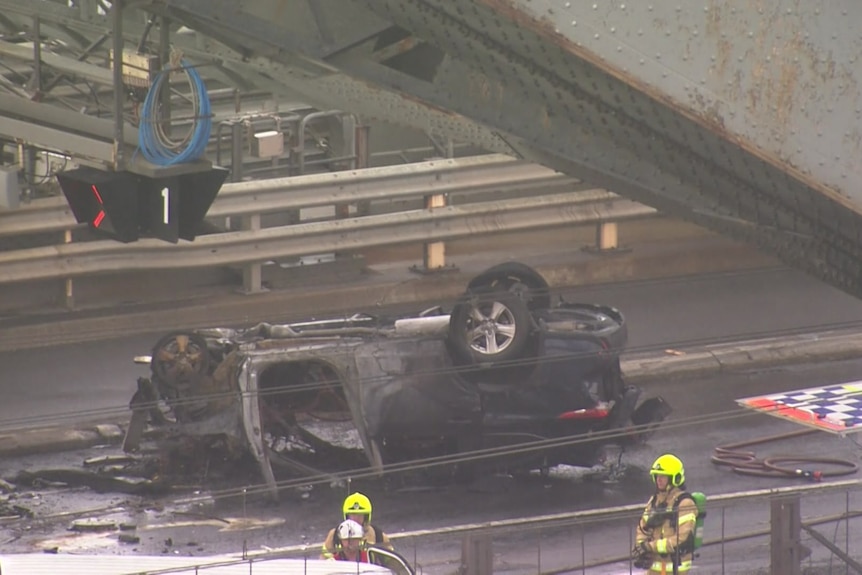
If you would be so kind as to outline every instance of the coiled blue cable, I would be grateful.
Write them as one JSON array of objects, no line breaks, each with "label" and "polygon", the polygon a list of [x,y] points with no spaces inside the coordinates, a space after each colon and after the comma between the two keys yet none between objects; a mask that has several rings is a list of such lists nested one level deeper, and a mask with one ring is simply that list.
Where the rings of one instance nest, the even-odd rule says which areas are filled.
[{"label": "coiled blue cable", "polygon": [[205,153],[211,132],[212,124],[211,106],[207,90],[204,82],[195,68],[182,59],[180,65],[189,77],[195,111],[194,127],[182,142],[169,142],[167,137],[160,133],[160,120],[158,113],[159,96],[162,89],[169,89],[169,81],[163,86],[169,78],[171,70],[167,68],[158,73],[148,91],[140,113],[140,122],[138,134],[138,147],[145,159],[155,165],[166,166],[192,162],[202,157]]}]

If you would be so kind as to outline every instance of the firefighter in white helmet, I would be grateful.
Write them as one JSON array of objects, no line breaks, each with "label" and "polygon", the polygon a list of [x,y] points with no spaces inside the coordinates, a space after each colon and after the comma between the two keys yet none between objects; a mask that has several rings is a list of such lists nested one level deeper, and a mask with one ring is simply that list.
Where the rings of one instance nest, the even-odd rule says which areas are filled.
[{"label": "firefighter in white helmet", "polygon": [[331,558],[340,561],[349,561],[365,563],[369,563],[366,543],[364,537],[365,535],[363,526],[359,523],[350,519],[345,519],[336,529],[339,542]]}]

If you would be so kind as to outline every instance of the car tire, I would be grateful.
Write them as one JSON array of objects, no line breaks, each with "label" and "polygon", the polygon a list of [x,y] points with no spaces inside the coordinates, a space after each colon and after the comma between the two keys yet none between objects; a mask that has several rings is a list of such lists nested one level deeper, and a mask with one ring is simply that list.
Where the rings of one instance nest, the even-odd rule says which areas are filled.
[{"label": "car tire", "polygon": [[545,278],[530,266],[517,262],[504,262],[487,269],[472,279],[467,286],[468,292],[483,289],[491,290],[508,291],[518,294],[530,310],[549,308],[551,300],[550,295],[550,287]]},{"label": "car tire", "polygon": [[526,303],[517,294],[507,291],[480,289],[466,293],[451,311],[448,337],[451,351],[460,362],[482,366],[498,364],[518,359],[523,353],[533,329],[532,318]]},{"label": "car tire", "polygon": [[152,351],[151,370],[160,382],[168,383],[177,377],[175,371],[178,367],[178,362],[182,362],[182,369],[185,376],[192,373],[198,376],[207,374],[209,368],[210,356],[206,339],[197,334],[189,332],[174,332],[166,335],[157,341]]}]

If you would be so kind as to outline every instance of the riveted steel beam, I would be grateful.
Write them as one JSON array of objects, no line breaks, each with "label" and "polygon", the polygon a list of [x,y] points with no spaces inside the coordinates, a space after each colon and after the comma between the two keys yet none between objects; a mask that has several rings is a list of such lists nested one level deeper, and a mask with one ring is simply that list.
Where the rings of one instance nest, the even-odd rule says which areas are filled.
[{"label": "riveted steel beam", "polygon": [[[410,90],[434,104],[452,109],[520,139],[523,147],[537,151],[552,165],[610,189],[628,188],[627,195],[655,206],[657,198],[691,220],[706,207],[720,217],[697,218],[711,228],[728,234],[728,228],[717,224],[726,216],[747,223],[756,244],[775,252],[780,258],[860,296],[860,220],[855,205],[789,168],[732,140],[697,118],[689,116],[578,53],[574,43],[569,44],[544,22],[532,21],[510,4],[492,1],[368,0],[368,5],[397,24],[439,46],[472,73],[441,75],[431,84],[412,83]],[[402,85],[404,77],[395,77],[367,62],[342,62],[349,72],[389,86]],[[806,238],[804,249],[771,237]]]},{"label": "riveted steel beam", "polygon": [[[44,64],[61,72],[101,84],[111,84],[112,80],[111,69],[97,66],[74,59],[42,50],[41,59]],[[0,40],[0,54],[8,57],[26,60],[33,60],[33,50],[27,47]]]},{"label": "riveted steel beam", "polygon": [[[315,0],[311,2],[285,2],[273,0],[239,1],[233,0],[163,0],[149,5],[148,9],[184,22],[188,26],[244,53],[283,59],[289,57],[293,65],[312,74],[335,72],[325,66],[323,59],[327,54],[343,51],[352,46],[363,43],[391,26],[388,22],[351,2],[339,0]],[[237,44],[237,38],[230,30],[234,28],[244,31],[241,42]],[[230,26],[225,26],[225,18],[230,18]]]},{"label": "riveted steel beam", "polygon": [[[812,236],[765,226],[759,226],[738,217],[730,210],[698,203],[683,203],[644,188],[636,178],[628,181],[615,177],[613,189],[621,195],[634,198],[661,211],[665,214],[675,216],[749,244],[772,254],[792,266],[858,296],[858,274],[852,264],[854,260],[845,253],[836,250],[829,244]],[[593,182],[607,180],[603,174],[590,172],[581,164],[566,166],[567,161],[538,151],[535,146],[511,139],[507,142],[526,159],[546,165],[552,165],[565,173],[578,173]]]},{"label": "riveted steel beam", "polygon": [[[252,80],[258,85],[279,94],[301,97],[318,107],[346,109],[367,118],[415,127],[427,132],[474,144],[489,151],[512,152],[494,131],[463,117],[417,101],[406,91],[381,90],[373,84],[343,74],[336,68],[321,61],[314,67],[300,57],[293,40],[285,41],[284,29],[260,23],[251,14],[245,14],[248,21],[232,17],[229,24],[223,21],[203,23],[207,37],[197,39],[195,49],[177,39],[184,52],[199,58],[218,58],[237,74],[244,70],[257,70],[261,75]],[[319,51],[323,54],[341,54],[374,53],[367,34],[391,27],[389,23],[383,25],[379,19],[374,27],[369,27],[363,35],[351,35],[352,44],[345,41],[334,47],[313,46],[303,53]],[[183,12],[187,5],[181,2],[172,1],[167,3],[173,18],[185,19],[198,18]],[[355,13],[357,4],[351,0],[339,0],[336,9],[342,13],[341,18]],[[365,50],[348,50],[347,45],[362,46]],[[237,24],[240,20],[247,23],[241,26]]]},{"label": "riveted steel beam", "polygon": [[[202,68],[207,75],[223,69],[229,77],[237,76],[254,86],[281,96],[301,99],[322,108],[347,109],[361,116],[366,120],[379,120],[417,128],[431,134],[447,137],[459,142],[469,142],[490,152],[513,153],[495,131],[460,115],[419,101],[412,94],[382,89],[372,83],[334,72],[333,66],[321,64],[324,75],[312,74],[307,66],[298,66],[295,55],[280,51],[278,57],[269,58],[255,54],[250,47],[261,39],[249,37],[242,29],[233,28],[234,20],[226,19],[220,37],[232,33],[234,42],[244,46],[233,47],[214,38],[186,33],[172,35],[172,45],[198,64],[213,64]],[[37,6],[12,0],[0,0],[0,7],[8,14],[29,18],[38,13],[44,21],[60,23],[94,38],[110,27],[110,21],[104,16],[49,2]],[[144,28],[142,18],[128,18],[124,23],[123,31],[128,41],[137,42]],[[172,12],[173,22],[194,25],[191,15]],[[344,0],[344,4],[337,4],[346,11],[353,0]],[[280,41],[286,34],[278,29],[278,37],[268,41]],[[164,6],[147,5],[164,11]],[[332,53],[344,53],[333,47]]]},{"label": "riveted steel beam", "polygon": [[[353,79],[333,74],[341,88],[323,93],[344,99],[343,85],[361,81],[386,87],[390,93],[413,96],[415,104],[426,109],[444,108],[476,121],[472,126],[487,125],[519,139],[524,155],[542,156],[549,165],[571,169],[578,176],[589,174],[595,184],[612,187],[625,186],[636,200],[661,204],[673,212],[717,230],[751,240],[788,261],[849,290],[858,285],[859,254],[854,215],[839,201],[806,182],[787,175],[777,166],[709,130],[587,60],[571,57],[570,51],[544,37],[545,28],[526,26],[516,9],[507,13],[502,4],[491,2],[396,0],[368,0],[367,4],[381,16],[446,50],[447,54],[431,82],[379,65],[355,52],[336,54],[328,60],[353,75]],[[246,43],[241,30],[231,27],[233,42]],[[469,130],[461,138],[472,142]],[[800,203],[816,209],[797,209]],[[291,62],[278,63],[290,70]],[[823,225],[826,213],[831,225]],[[321,86],[320,77],[311,84]]]},{"label": "riveted steel beam", "polygon": [[[806,12],[793,7],[780,27],[750,4],[735,0],[697,12],[692,6],[618,6],[539,0],[339,0],[337,10],[358,15],[357,6],[371,8],[383,29],[390,23],[445,52],[423,75],[395,67],[373,54],[387,54],[386,46],[374,47],[367,30],[353,35],[337,28],[337,22],[310,11],[308,3],[290,3],[294,22],[286,22],[285,3],[272,0],[217,1],[202,12],[200,0],[155,0],[148,5],[218,40],[197,42],[235,71],[246,67],[260,71],[257,81],[310,97],[308,101],[408,124],[465,141],[518,149],[522,155],[766,249],[784,260],[856,295],[862,295],[862,217],[854,193],[837,193],[808,159],[790,164],[806,147],[790,155],[786,146],[800,141],[793,127],[816,128],[824,113],[810,111],[809,104],[821,104],[850,126],[862,108],[854,70],[822,50],[826,43],[818,29],[805,27]],[[688,60],[704,64],[702,49],[716,48],[713,75],[724,82],[742,70],[737,93],[722,85],[724,100],[713,98],[702,86],[718,87],[705,78],[693,88]],[[860,146],[847,132],[845,145],[832,161],[819,163],[855,183],[859,169],[842,151]],[[817,91],[817,77],[836,98],[842,86],[847,97],[838,104],[804,98]],[[737,32],[748,26],[745,54],[727,44],[726,30]],[[862,9],[841,0],[839,8],[848,17],[862,14]],[[815,21],[824,24],[819,1],[810,4]],[[852,63],[858,50],[852,46],[838,49]],[[642,47],[660,47],[666,56],[639,51]],[[293,36],[289,33],[298,22],[309,30]],[[761,8],[781,8],[781,0],[768,0]],[[793,58],[807,66],[794,76]],[[746,53],[761,66],[748,69]],[[837,29],[843,39],[852,34],[841,25]],[[758,127],[757,112],[765,115],[766,125]],[[830,136],[828,151],[836,147],[836,136]],[[685,46],[676,44],[683,32],[687,34]],[[782,64],[772,70],[769,57]],[[794,108],[804,117],[796,122]]]},{"label": "riveted steel beam", "polygon": [[[80,137],[110,144],[113,140],[112,121],[71,112],[56,107],[38,103],[14,96],[0,94],[0,133],[11,138],[28,139],[27,126],[31,126],[35,130],[44,128],[51,131],[45,133],[67,132],[71,136]],[[137,143],[137,130],[131,130],[124,137],[124,143],[133,148]],[[53,149],[51,138],[47,139],[33,140]],[[3,128],[6,120],[17,122],[14,128]],[[103,156],[94,156],[103,161]]]},{"label": "riveted steel beam", "polygon": [[[445,136],[457,141],[471,143],[490,152],[511,153],[511,149],[495,131],[458,113],[429,105],[409,93],[385,89],[371,82],[361,80],[342,74],[334,74],[317,78],[291,78],[289,67],[266,59],[251,58],[245,65],[258,66],[261,71],[268,70],[276,80],[257,79],[258,85],[276,93],[299,97],[320,107],[349,110],[360,115],[365,120],[378,120],[417,128],[434,135]],[[235,69],[239,64],[231,62],[228,67]]]},{"label": "riveted steel beam", "polygon": [[[767,1],[753,3],[740,0],[717,2],[643,2],[595,3],[533,0],[509,2],[524,21],[543,22],[548,39],[552,32],[576,52],[593,60],[599,66],[745,145],[786,163],[818,181],[849,196],[856,203],[862,202],[862,167],[857,160],[862,150],[858,127],[862,114],[862,68],[862,45],[857,24],[862,18],[862,4],[853,0]],[[503,2],[484,0],[480,2],[498,10],[505,10]]]},{"label": "riveted steel beam", "polygon": [[84,49],[92,42],[86,36],[78,32],[73,29],[63,25],[56,26],[56,28],[59,32],[75,42],[79,48]]},{"label": "riveted steel beam", "polygon": [[[7,18],[22,30],[29,29],[34,16],[39,15],[45,35],[66,41],[71,40],[82,45],[82,53],[76,56],[76,61],[83,61],[108,38],[111,30],[111,24],[107,16],[83,11],[88,17],[82,18],[82,10],[51,2],[44,2],[40,4],[23,3],[6,0],[1,0],[0,9],[7,14]],[[244,90],[252,90],[255,84],[247,77],[223,70],[216,61],[212,66],[204,68],[200,71],[204,78],[217,81],[225,85],[238,87]],[[127,42],[138,44],[146,28],[142,18],[142,11],[129,10],[124,17],[123,34]],[[176,33],[181,24],[171,25],[171,33]],[[65,78],[55,79],[54,84]],[[75,36],[70,36],[67,32],[73,32]],[[206,58],[207,63],[213,59]]]}]

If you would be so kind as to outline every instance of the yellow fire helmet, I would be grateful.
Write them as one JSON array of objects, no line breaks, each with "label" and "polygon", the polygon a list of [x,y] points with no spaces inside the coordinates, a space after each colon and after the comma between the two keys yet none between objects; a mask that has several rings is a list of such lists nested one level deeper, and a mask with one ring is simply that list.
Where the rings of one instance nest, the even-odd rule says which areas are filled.
[{"label": "yellow fire helmet", "polygon": [[654,483],[657,475],[667,476],[670,482],[673,486],[678,487],[684,483],[685,479],[684,467],[682,461],[677,457],[671,454],[664,454],[655,460],[650,470],[650,475]]},{"label": "yellow fire helmet", "polygon": [[370,499],[359,491],[351,494],[344,500],[343,509],[344,518],[347,519],[349,514],[358,514],[365,515],[366,517],[365,523],[370,523],[371,520],[372,506]]}]

